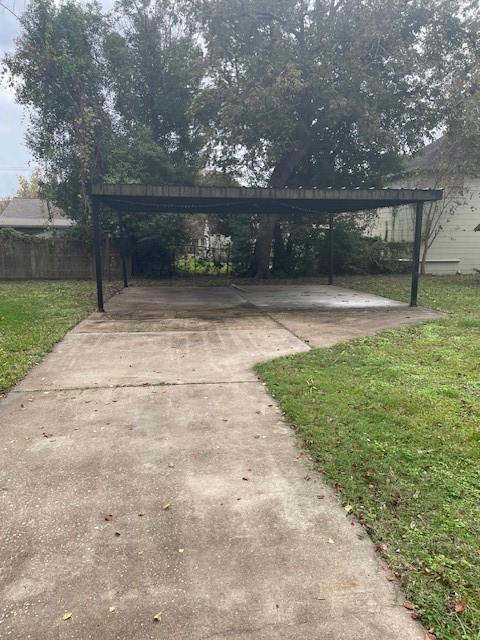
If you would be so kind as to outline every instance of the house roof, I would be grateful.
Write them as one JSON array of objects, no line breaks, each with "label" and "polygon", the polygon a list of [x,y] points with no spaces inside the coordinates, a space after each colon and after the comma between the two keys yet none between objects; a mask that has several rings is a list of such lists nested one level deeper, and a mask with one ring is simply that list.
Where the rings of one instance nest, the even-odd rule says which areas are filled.
[{"label": "house roof", "polygon": [[405,161],[402,173],[412,173],[412,172],[429,170],[435,167],[439,157],[444,154],[445,138],[443,135],[442,137],[425,146],[414,156]]},{"label": "house roof", "polygon": [[10,227],[18,229],[26,228],[51,229],[60,229],[70,227],[75,223],[66,216],[64,212],[53,204],[39,198],[30,198],[14,197],[8,204],[0,216],[0,227]]},{"label": "house roof", "polygon": [[440,171],[450,173],[470,173],[476,168],[469,162],[469,158],[463,147],[459,142],[447,135],[444,135],[424,147],[414,156],[405,160],[402,168],[399,174],[404,175],[421,172],[438,172]]}]

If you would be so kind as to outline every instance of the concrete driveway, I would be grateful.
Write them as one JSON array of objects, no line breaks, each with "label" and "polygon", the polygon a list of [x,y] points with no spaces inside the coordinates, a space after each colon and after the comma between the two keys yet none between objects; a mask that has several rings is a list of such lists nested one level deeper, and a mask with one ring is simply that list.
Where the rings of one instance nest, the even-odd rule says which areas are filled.
[{"label": "concrete driveway", "polygon": [[312,472],[289,427],[251,367],[257,362],[402,324],[421,321],[435,315],[377,298],[325,287],[268,287],[233,288],[151,287],[128,289],[108,302],[106,315],[93,315],[69,334],[0,404],[0,506],[1,510],[0,583],[0,637],[13,639],[192,640],[378,640],[386,638],[422,639],[423,631],[402,606],[403,601],[376,558],[366,533],[348,517],[320,476]]}]

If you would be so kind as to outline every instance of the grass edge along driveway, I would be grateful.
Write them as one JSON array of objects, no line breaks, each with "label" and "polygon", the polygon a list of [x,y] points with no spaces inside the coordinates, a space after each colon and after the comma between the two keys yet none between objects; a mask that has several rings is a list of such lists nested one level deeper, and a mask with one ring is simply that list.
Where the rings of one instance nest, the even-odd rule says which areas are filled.
[{"label": "grass edge along driveway", "polygon": [[[0,394],[6,393],[17,382],[24,377],[31,367],[38,363],[67,332],[88,315],[95,310],[96,300],[96,290],[94,281],[0,281]],[[106,283],[106,294],[110,295],[119,289],[119,285],[114,283]]]},{"label": "grass edge along driveway", "polygon": [[[422,279],[420,304],[447,312],[448,318],[294,356],[284,357],[258,366],[258,371],[315,460],[318,468],[338,493],[347,509],[365,525],[385,563],[386,578],[400,582],[414,608],[411,615],[418,616],[437,640],[479,640],[480,633],[480,279],[476,277],[429,277]],[[342,277],[336,284],[408,301],[408,277]]]}]

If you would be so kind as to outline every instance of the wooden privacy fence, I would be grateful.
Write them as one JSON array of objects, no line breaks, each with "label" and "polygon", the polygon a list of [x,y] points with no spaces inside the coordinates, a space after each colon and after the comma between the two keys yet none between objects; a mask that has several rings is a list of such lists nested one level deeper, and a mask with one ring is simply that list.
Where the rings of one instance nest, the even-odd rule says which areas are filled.
[{"label": "wooden privacy fence", "polygon": [[[95,275],[91,249],[80,241],[59,237],[42,238],[13,232],[0,233],[0,279],[10,280],[21,279],[93,279]],[[104,241],[102,254],[103,262],[103,273],[108,280],[121,279],[122,272],[120,255],[107,236]]]}]

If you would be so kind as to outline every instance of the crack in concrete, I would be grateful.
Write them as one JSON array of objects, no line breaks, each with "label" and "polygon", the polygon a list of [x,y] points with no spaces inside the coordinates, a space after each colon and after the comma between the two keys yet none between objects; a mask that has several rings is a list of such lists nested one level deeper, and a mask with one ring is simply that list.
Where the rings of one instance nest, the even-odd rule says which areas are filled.
[{"label": "crack in concrete", "polygon": [[14,388],[8,393],[12,394],[39,393],[53,393],[75,391],[110,390],[115,389],[168,387],[177,386],[213,386],[224,385],[247,384],[257,384],[261,381],[257,380],[218,381],[208,382],[201,381],[195,382],[168,382],[129,384],[102,385],[94,386],[70,387],[51,388],[31,389]]},{"label": "crack in concrete", "polygon": [[314,349],[313,348],[309,343],[309,342],[305,340],[298,335],[293,331],[277,319],[270,314],[267,314],[270,319],[276,324],[278,325],[279,329],[284,330],[291,334],[294,337],[300,341],[310,350]]}]

